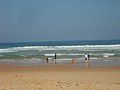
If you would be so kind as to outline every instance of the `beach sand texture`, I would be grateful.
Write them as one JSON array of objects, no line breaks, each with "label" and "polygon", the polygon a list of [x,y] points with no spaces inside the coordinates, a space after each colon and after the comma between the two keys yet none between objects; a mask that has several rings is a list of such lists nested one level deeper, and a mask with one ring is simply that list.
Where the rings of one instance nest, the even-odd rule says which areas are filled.
[{"label": "beach sand texture", "polygon": [[57,65],[33,66],[26,67],[24,66],[14,66],[4,65],[0,65],[0,90],[120,90],[120,67],[94,67],[92,68],[78,67],[63,65]]}]

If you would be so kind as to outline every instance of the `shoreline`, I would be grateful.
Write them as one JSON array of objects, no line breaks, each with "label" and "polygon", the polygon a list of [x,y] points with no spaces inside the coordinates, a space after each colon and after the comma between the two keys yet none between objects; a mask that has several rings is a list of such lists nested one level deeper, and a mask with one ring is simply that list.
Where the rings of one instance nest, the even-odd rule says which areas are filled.
[{"label": "shoreline", "polygon": [[9,64],[0,64],[0,70],[1,72],[4,71],[2,72],[7,71],[19,71],[17,72],[22,71],[40,71],[38,70],[43,71],[67,71],[65,72],[70,71],[86,71],[84,70],[89,71],[99,71],[97,72],[102,71],[108,71],[112,70],[117,71],[115,70],[120,70],[120,66],[116,66],[106,67],[84,67],[86,66],[82,67],[80,66],[76,66],[73,64],[48,64],[40,65],[34,66],[36,65],[32,66],[20,66]]},{"label": "shoreline", "polygon": [[[47,66],[61,66],[59,65],[63,66],[66,65],[66,66],[81,67],[79,68],[90,67],[94,67],[92,68],[97,67],[119,67],[120,65],[120,59],[116,59],[118,60],[114,59],[113,60],[111,59],[96,59],[98,60],[94,59],[95,60],[91,59],[87,62],[83,59],[81,60],[79,60],[75,58],[76,59],[73,58],[72,60],[72,58],[68,60],[66,59],[55,59],[57,60],[53,59],[50,59],[48,63],[46,60],[39,60],[35,59],[31,60],[33,59],[19,60],[21,59],[15,60],[8,59],[2,60],[0,60],[0,64],[11,66],[19,66],[23,67],[21,66],[26,67],[32,67]],[[74,62],[73,61],[73,60],[74,59]]]}]

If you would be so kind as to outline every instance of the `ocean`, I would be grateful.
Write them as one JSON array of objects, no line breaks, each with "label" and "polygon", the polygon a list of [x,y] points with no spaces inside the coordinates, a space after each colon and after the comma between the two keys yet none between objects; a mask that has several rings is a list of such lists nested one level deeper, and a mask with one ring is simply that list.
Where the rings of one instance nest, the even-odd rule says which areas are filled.
[{"label": "ocean", "polygon": [[[115,64],[115,65],[120,66],[120,40],[80,40],[82,41],[79,40],[75,41],[51,41],[33,42],[14,42],[0,43],[0,63],[14,63],[21,64],[21,63],[26,65],[27,64],[43,64],[45,61],[47,57],[51,62],[54,61],[54,56],[56,52],[57,56],[57,62],[60,63],[69,63],[72,59],[76,59],[77,62],[83,62],[84,60],[84,54],[89,52],[91,61],[95,61],[92,63],[97,63],[93,65],[103,65],[105,66],[111,64],[109,65],[114,65],[115,62]],[[108,61],[111,61],[109,64]],[[115,61],[114,63],[113,60]],[[106,64],[104,63],[107,62]],[[104,61],[106,62],[103,62]]]}]

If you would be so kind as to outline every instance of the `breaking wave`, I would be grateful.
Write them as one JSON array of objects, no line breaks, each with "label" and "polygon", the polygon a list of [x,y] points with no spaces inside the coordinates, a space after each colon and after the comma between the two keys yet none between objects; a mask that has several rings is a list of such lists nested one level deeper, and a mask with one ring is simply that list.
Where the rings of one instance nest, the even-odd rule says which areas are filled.
[{"label": "breaking wave", "polygon": [[70,51],[74,50],[83,51],[96,51],[111,50],[116,50],[120,51],[120,45],[118,44],[116,45],[84,45],[70,46],[30,46],[16,47],[6,48],[2,49],[4,48],[0,49],[0,53],[16,52],[20,51],[29,50],[35,50],[42,51],[49,50],[47,51],[54,50],[65,50]]}]

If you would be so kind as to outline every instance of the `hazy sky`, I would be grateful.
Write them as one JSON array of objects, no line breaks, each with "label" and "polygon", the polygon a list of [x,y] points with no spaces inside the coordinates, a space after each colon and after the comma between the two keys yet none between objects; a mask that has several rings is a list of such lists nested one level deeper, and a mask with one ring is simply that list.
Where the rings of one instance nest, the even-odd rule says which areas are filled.
[{"label": "hazy sky", "polygon": [[120,0],[0,0],[0,42],[17,41],[35,41],[54,40],[83,40],[104,39],[120,39]]}]

